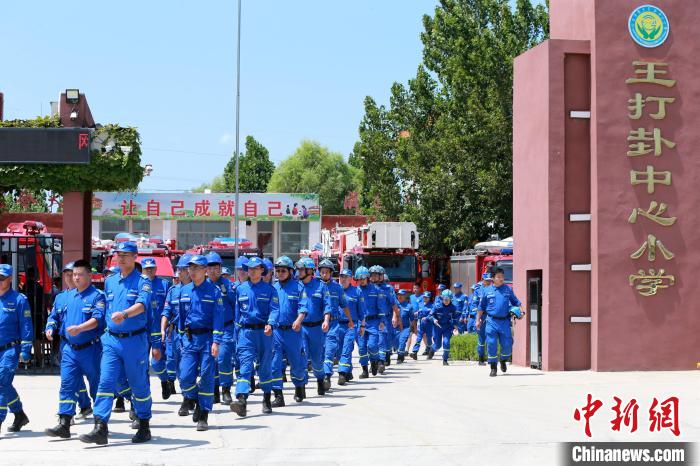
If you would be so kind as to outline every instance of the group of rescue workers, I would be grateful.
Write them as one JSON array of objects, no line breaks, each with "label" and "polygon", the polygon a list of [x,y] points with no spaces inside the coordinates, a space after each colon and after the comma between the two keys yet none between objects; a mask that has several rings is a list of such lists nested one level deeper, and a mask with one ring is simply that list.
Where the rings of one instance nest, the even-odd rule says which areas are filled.
[{"label": "group of rescue workers", "polygon": [[[64,290],[56,296],[45,330],[48,341],[60,336],[61,380],[57,426],[44,431],[50,437],[70,438],[77,405],[81,419],[94,415],[94,430],[78,437],[85,443],[107,444],[110,413],[126,411],[124,399],[130,401],[130,416],[135,433],[132,443],[150,441],[151,395],[148,369],[160,378],[163,400],[176,393],[175,382],[177,378],[183,399],[177,414],[191,416],[198,431],[208,430],[208,416],[216,402],[227,406],[240,417],[247,416],[248,395],[258,389],[263,392],[262,413],[284,406],[283,383],[291,379],[296,403],[304,401],[310,372],[315,377],[319,397],[331,389],[331,378],[337,365],[338,386],[354,380],[352,354],[357,344],[362,379],[384,373],[394,351],[400,365],[407,356],[417,359],[422,340],[428,360],[442,347],[443,365],[448,365],[450,341],[455,329],[478,334],[479,365],[490,364],[492,377],[496,375],[498,362],[505,373],[512,348],[511,318],[522,317],[521,304],[504,281],[502,269],[483,276],[483,281],[473,286],[471,295],[462,294],[462,283],[454,283],[454,292],[440,284],[437,300],[416,285],[411,295],[406,289],[395,292],[382,266],[340,270],[338,282],[333,280],[334,264],[326,259],[317,264],[306,256],[295,263],[285,255],[275,260],[239,257],[232,275],[215,251],[204,256],[184,254],[177,264],[173,285],[157,275],[156,262],[148,257],[137,263],[137,244],[123,241],[115,249],[117,265],[108,270],[103,292],[91,285],[91,264],[83,259],[69,264],[63,269]],[[29,422],[12,382],[19,362],[29,362],[34,334],[27,298],[11,287],[12,266],[0,264],[0,426],[9,411],[15,416],[9,432],[17,432]],[[411,351],[407,351],[413,333],[418,335]]]}]

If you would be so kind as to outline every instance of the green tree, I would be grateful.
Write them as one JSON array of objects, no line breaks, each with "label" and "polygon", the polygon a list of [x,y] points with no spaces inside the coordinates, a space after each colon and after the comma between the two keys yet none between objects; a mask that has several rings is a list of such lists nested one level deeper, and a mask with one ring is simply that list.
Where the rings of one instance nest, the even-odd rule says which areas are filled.
[{"label": "green tree", "polygon": [[192,192],[197,193],[204,193],[206,189],[210,190],[214,193],[218,193],[227,192],[225,181],[223,175],[215,176],[212,181],[208,183],[204,183],[197,187],[192,189]]},{"label": "green tree", "polygon": [[[245,152],[239,156],[239,190],[242,192],[265,192],[275,168],[274,164],[270,161],[269,152],[265,147],[251,136],[247,136],[245,144]],[[225,191],[230,192],[235,192],[235,155],[227,164],[224,170],[223,178]]]},{"label": "green tree", "polygon": [[324,214],[340,214],[344,213],[343,205],[346,194],[356,189],[357,169],[345,162],[342,154],[334,152],[314,141],[304,140],[294,153],[279,164],[272,176],[268,185],[268,192],[305,193],[318,193]]},{"label": "green tree", "polygon": [[[513,10],[507,0],[441,0],[432,16],[424,16],[423,60],[414,79],[403,85],[394,83],[388,108],[378,107],[370,100],[365,102],[365,116],[360,126],[360,139],[355,147],[350,161],[363,172],[362,197],[362,204],[367,212],[414,221],[419,227],[422,245],[430,252],[443,253],[467,247],[493,233],[508,235],[512,232],[512,61],[516,57],[548,36],[548,14],[545,6],[534,7],[529,0],[518,0]],[[397,202],[383,198],[381,193],[390,193]]]}]

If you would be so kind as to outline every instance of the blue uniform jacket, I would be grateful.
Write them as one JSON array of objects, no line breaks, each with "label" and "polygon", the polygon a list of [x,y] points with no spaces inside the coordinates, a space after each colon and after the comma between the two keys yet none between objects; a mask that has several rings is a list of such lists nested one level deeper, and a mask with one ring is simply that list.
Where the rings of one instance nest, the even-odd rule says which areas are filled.
[{"label": "blue uniform jacket", "polygon": [[365,286],[360,286],[359,289],[364,297],[365,307],[365,318],[375,316],[380,314],[379,299],[379,291],[376,285],[370,283]]},{"label": "blue uniform jacket", "polygon": [[410,297],[410,302],[413,309],[414,315],[419,309],[420,305],[423,301],[422,294],[414,295],[416,294],[411,294]]},{"label": "blue uniform jacket", "polygon": [[492,285],[483,289],[478,309],[486,312],[487,315],[497,318],[505,318],[509,317],[510,306],[519,306],[522,304],[515,295],[513,291],[509,286],[505,284],[499,287],[496,287]]},{"label": "blue uniform jacket", "polygon": [[324,282],[317,278],[313,278],[308,284],[304,283],[304,293],[303,297],[306,298],[307,302],[306,310],[307,314],[305,318],[305,322],[317,322],[324,319],[325,314],[332,314],[332,308],[330,294]]},{"label": "blue uniform jacket", "polygon": [[170,324],[174,324],[179,330],[179,321],[180,299],[182,289],[184,285],[180,283],[171,287],[170,288],[167,293],[162,316],[166,317]]},{"label": "blue uniform jacket", "polygon": [[[132,332],[143,329],[149,333],[151,345],[155,348],[161,348],[160,322],[156,323],[151,314],[152,284],[148,277],[139,273],[135,268],[128,276],[123,277],[119,273],[109,277],[105,282],[106,313],[105,318],[107,329],[113,332]],[[136,304],[142,304],[146,311],[126,319],[118,325],[111,320],[111,315],[116,312],[121,312]]]},{"label": "blue uniform jacket", "polygon": [[224,277],[220,277],[219,280],[214,283],[219,289],[221,293],[224,307],[223,316],[224,327],[228,327],[233,325],[235,316],[236,294],[236,290],[232,282]]},{"label": "blue uniform jacket", "polygon": [[74,290],[71,289],[69,290],[63,290],[55,296],[53,305],[46,324],[45,331],[52,330],[54,338],[57,335],[63,336],[65,329],[64,322],[65,318],[65,314],[70,293]]},{"label": "blue uniform jacket", "polygon": [[179,325],[183,330],[188,328],[193,329],[208,329],[212,330],[214,342],[220,343],[223,335],[223,301],[221,293],[218,287],[206,278],[198,287],[192,282],[184,286],[181,291],[180,300]]},{"label": "blue uniform jacket", "polygon": [[378,302],[380,310],[380,314],[384,316],[388,316],[392,315],[393,311],[393,306],[398,305],[398,301],[396,297],[395,291],[391,285],[386,283],[381,283],[378,285],[376,285],[379,291],[379,297]]},{"label": "blue uniform jacket", "polygon": [[21,341],[21,353],[28,357],[31,353],[31,350],[34,337],[34,331],[32,323],[31,312],[26,296],[13,289],[9,289],[4,295],[0,297],[0,347],[15,341]]},{"label": "blue uniform jacket", "polygon": [[342,287],[339,283],[332,280],[327,281],[329,282],[323,282],[326,286],[330,295],[331,307],[331,318],[336,320],[340,319],[345,321],[346,319],[343,309],[348,307],[344,295],[344,291]]},{"label": "blue uniform jacket", "polygon": [[403,328],[405,329],[409,327],[411,323],[415,320],[415,315],[413,309],[413,304],[409,301],[402,302],[404,303],[399,302],[398,304],[400,311],[400,316],[402,323]]},{"label": "blue uniform jacket", "polygon": [[236,322],[240,325],[267,324],[276,327],[279,320],[279,299],[276,288],[260,279],[258,283],[254,284],[250,281],[246,281],[237,288],[237,297]]},{"label": "blue uniform jacket", "polygon": [[[365,309],[365,299],[360,289],[351,285],[348,288],[344,289],[344,296],[352,319],[354,323],[360,322],[364,319],[366,310]],[[340,319],[344,320],[344,317]]]},{"label": "blue uniform jacket", "polygon": [[82,332],[76,336],[72,336],[66,331],[64,337],[69,344],[78,345],[86,343],[99,337],[104,329],[105,298],[102,292],[91,285],[82,292],[80,292],[76,289],[71,292],[67,301],[67,305],[63,323],[64,332],[69,326],[80,325],[93,318],[97,319],[98,324],[96,328]]},{"label": "blue uniform jacket", "polygon": [[297,319],[300,314],[306,312],[306,298],[302,299],[304,292],[304,288],[303,284],[294,278],[290,278],[285,283],[277,282],[273,285],[277,292],[279,300],[279,312],[278,325],[291,326],[293,322]]},{"label": "blue uniform jacket", "polygon": [[443,301],[438,301],[433,307],[429,315],[438,322],[439,326],[445,329],[451,328],[454,324],[454,322],[459,316],[457,309],[452,301],[449,305],[444,305]]},{"label": "blue uniform jacket", "polygon": [[452,303],[455,307],[460,318],[465,311],[467,306],[468,297],[463,292],[458,294],[454,294],[452,299]]}]

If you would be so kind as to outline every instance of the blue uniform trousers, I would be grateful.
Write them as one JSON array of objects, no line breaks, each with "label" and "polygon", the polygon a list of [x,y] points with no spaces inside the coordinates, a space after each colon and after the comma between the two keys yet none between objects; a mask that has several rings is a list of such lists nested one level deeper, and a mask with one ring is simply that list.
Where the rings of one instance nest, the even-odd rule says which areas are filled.
[{"label": "blue uniform trousers", "polygon": [[233,374],[234,370],[233,363],[233,357],[235,350],[234,332],[233,323],[229,327],[225,328],[221,343],[217,360],[218,372],[218,384],[222,387],[231,387],[233,384]]},{"label": "blue uniform trousers", "polygon": [[[79,400],[81,387],[85,387],[83,376],[87,377],[90,388],[90,396],[95,400],[100,378],[100,362],[102,351],[100,342],[83,349],[76,350],[67,344],[63,345],[61,364],[61,385],[59,395],[59,415],[75,416],[77,401],[81,408],[86,408]],[[87,397],[87,389],[83,395]],[[88,407],[90,406],[88,397]]]},{"label": "blue uniform trousers", "polygon": [[477,332],[476,325],[476,318],[471,316],[468,318],[467,325],[467,330],[466,328],[467,333],[468,333],[472,334]]},{"label": "blue uniform trousers", "polygon": [[407,352],[406,347],[410,338],[411,332],[410,326],[408,326],[403,328],[398,334],[398,354],[401,356],[405,356]]},{"label": "blue uniform trousers", "polygon": [[512,353],[512,347],[513,341],[511,327],[511,322],[510,318],[498,319],[487,317],[486,322],[486,340],[488,359],[488,363],[494,363],[498,361],[498,347],[500,343],[501,352],[500,361],[507,361],[510,357]]},{"label": "blue uniform trousers", "polygon": [[311,362],[313,373],[317,380],[323,380],[324,374],[323,362],[324,358],[325,335],[320,325],[312,327],[303,327],[303,338],[308,349],[308,354]]},{"label": "blue uniform trousers", "polygon": [[487,325],[485,321],[482,320],[482,325],[481,323],[480,329],[476,330],[477,334],[477,351],[479,358],[485,358],[486,342],[486,329]]},{"label": "blue uniform trousers", "polygon": [[181,358],[181,336],[176,329],[173,329],[170,335],[166,338],[165,345],[165,352],[167,357],[166,366],[167,377],[169,381],[173,381],[177,379],[178,375],[178,370]]},{"label": "blue uniform trousers", "polygon": [[151,359],[151,367],[153,374],[157,376],[161,382],[168,380],[168,375],[166,371],[167,361],[167,351],[161,351],[161,356],[159,360]]},{"label": "blue uniform trousers", "polygon": [[[213,335],[209,333],[191,336],[183,335],[182,340],[182,348],[180,366],[180,389],[185,398],[197,401],[201,410],[208,412],[212,410],[214,391],[214,380],[215,360],[211,354],[211,349],[213,341]],[[196,382],[199,375],[199,383]]]},{"label": "blue uniform trousers", "polygon": [[20,346],[18,345],[0,352],[0,423],[4,421],[8,412],[16,413],[22,410],[22,404],[17,393],[12,384],[19,361]]},{"label": "blue uniform trousers", "polygon": [[[100,380],[95,402],[94,415],[101,418],[104,422],[108,422],[112,411],[112,401],[115,396],[126,396],[117,392],[118,388],[125,390],[130,389],[133,406],[139,419],[150,419],[152,403],[148,371],[149,367],[149,348],[148,337],[146,333],[123,338],[118,338],[106,332],[102,337],[102,343],[103,349],[100,368]],[[122,388],[125,384],[127,388]]]},{"label": "blue uniform trousers", "polygon": [[366,326],[364,335],[360,338],[358,343],[360,356],[360,362],[361,366],[367,366],[369,361],[379,361],[379,320],[366,320]]},{"label": "blue uniform trousers", "polygon": [[287,360],[291,368],[290,373],[292,383],[295,387],[307,385],[308,377],[306,366],[307,362],[303,352],[302,343],[303,337],[301,331],[297,332],[291,329],[275,329],[273,333],[272,384],[273,389],[283,389],[282,374],[285,367],[285,363]]},{"label": "blue uniform trousers", "polygon": [[254,363],[258,361],[258,367],[257,369],[260,382],[260,386],[264,393],[269,393],[272,389],[272,372],[271,368],[273,339],[272,336],[264,336],[264,329],[248,329],[243,327],[238,330],[237,353],[240,364],[240,376],[237,381],[236,386],[236,395],[242,394],[247,396],[250,391],[250,381],[254,373]]},{"label": "blue uniform trousers", "polygon": [[450,324],[445,324],[441,328],[434,324],[433,333],[433,341],[432,350],[435,351],[439,350],[442,346],[443,350],[443,354],[442,357],[443,361],[447,361],[449,358],[450,342],[453,332],[453,326]]},{"label": "blue uniform trousers", "polygon": [[[90,408],[92,403],[90,396],[88,396],[88,392],[82,374],[78,380],[77,391],[77,402],[78,406],[82,409]],[[60,341],[61,354],[64,355],[64,347],[66,344],[65,338],[61,338]],[[98,361],[98,369],[99,367],[99,359]],[[94,400],[94,393],[93,398]],[[97,387],[97,385],[94,386]]]},{"label": "blue uniform trousers", "polygon": [[351,329],[349,328],[346,329],[342,343],[342,351],[339,360],[338,371],[341,372],[348,373],[352,371],[352,354],[354,349],[355,343],[359,336],[358,325]]},{"label": "blue uniform trousers", "polygon": [[415,344],[413,347],[413,352],[418,352],[424,335],[426,339],[426,349],[431,347],[432,345],[433,329],[434,325],[432,321],[428,318],[423,318],[420,322],[418,336]]},{"label": "blue uniform trousers", "polygon": [[332,325],[330,330],[326,335],[325,355],[324,366],[324,372],[326,376],[331,376],[334,372],[334,360],[338,353],[338,349],[343,347],[345,336],[348,329],[348,323],[335,322],[335,325]]}]

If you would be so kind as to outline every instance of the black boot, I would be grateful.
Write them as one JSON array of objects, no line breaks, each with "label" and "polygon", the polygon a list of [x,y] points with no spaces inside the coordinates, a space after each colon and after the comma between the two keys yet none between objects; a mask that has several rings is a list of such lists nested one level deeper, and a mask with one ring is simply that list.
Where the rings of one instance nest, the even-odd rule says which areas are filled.
[{"label": "black boot", "polygon": [[136,430],[138,430],[140,426],[140,419],[136,418],[138,419],[133,420],[131,424],[131,429]]},{"label": "black boot", "polygon": [[65,439],[70,438],[70,430],[71,420],[72,416],[68,415],[59,415],[59,423],[55,427],[46,429],[45,434],[51,437],[59,437]]},{"label": "black boot", "polygon": [[307,366],[307,372],[312,372],[312,366],[311,361],[308,361]]},{"label": "black boot", "polygon": [[507,370],[507,365],[506,361],[501,361],[500,364],[500,368],[503,373],[505,373]]},{"label": "black boot", "polygon": [[219,385],[215,385],[214,392],[213,403],[216,404],[220,404],[221,400],[220,393],[220,387]]},{"label": "black boot", "polygon": [[106,423],[97,415],[94,420],[94,429],[90,433],[81,435],[79,436],[79,440],[84,443],[94,443],[98,445],[106,445],[108,442],[108,428]]},{"label": "black boot", "polygon": [[338,380],[338,384],[339,386],[343,386],[346,385],[347,381],[346,376],[344,372],[339,372]]},{"label": "black boot", "polygon": [[77,417],[79,418],[77,419],[87,419],[87,417],[93,414],[93,410],[91,406],[88,406],[84,408],[81,408],[79,413]]},{"label": "black boot", "polygon": [[346,373],[346,377],[347,381],[349,381],[353,380],[354,377],[352,371]]},{"label": "black boot", "polygon": [[205,411],[200,412],[200,413],[196,428],[197,431],[207,431],[208,429],[208,413],[209,412]]},{"label": "black boot", "polygon": [[132,401],[130,408],[129,413],[129,419],[133,421],[137,419],[137,417],[134,406]]},{"label": "black boot", "polygon": [[23,427],[29,423],[29,419],[26,415],[23,410],[16,413],[15,414],[14,420],[11,426],[6,429],[10,432],[19,432]]},{"label": "black boot", "polygon": [[191,404],[191,400],[185,398],[184,397],[180,407],[178,411],[178,415],[183,417],[187,415],[188,417]]},{"label": "black boot", "polygon": [[250,394],[254,393],[256,389],[256,383],[254,374],[251,378],[250,387]]},{"label": "black boot", "polygon": [[245,417],[247,413],[247,402],[243,394],[239,394],[236,400],[230,406],[230,410],[236,413],[240,417]]},{"label": "black boot", "polygon": [[264,392],[263,397],[263,406],[262,413],[265,414],[271,414],[272,412],[271,399],[271,393],[269,392]]},{"label": "black boot", "polygon": [[399,354],[397,357],[397,364],[401,364],[404,363],[404,358],[406,357],[402,354]]},{"label": "black boot", "polygon": [[365,366],[362,366],[362,372],[359,376],[360,379],[364,379],[369,378],[369,375],[368,368],[365,364]]},{"label": "black boot", "polygon": [[378,365],[377,361],[371,361],[370,364],[371,372],[373,376],[375,376],[377,375]]},{"label": "black boot", "polygon": [[283,392],[281,389],[275,389],[273,390],[274,392],[275,398],[272,402],[271,406],[275,408],[283,407],[285,406],[285,402]]},{"label": "black boot", "polygon": [[443,366],[448,366],[449,364],[447,360],[443,360]]},{"label": "black boot", "polygon": [[390,352],[386,352],[385,359],[385,366],[387,366],[387,367],[391,365],[391,359],[392,353]]},{"label": "black boot", "polygon": [[225,405],[229,405],[232,403],[231,388],[232,387],[222,387],[221,404]]},{"label": "black boot", "polygon": [[429,350],[427,347],[421,355],[423,356],[427,356],[429,354]]},{"label": "black boot", "polygon": [[122,397],[118,397],[117,396],[115,405],[113,409],[113,413],[121,413],[125,412],[125,405],[124,398]]},{"label": "black boot", "polygon": [[177,394],[177,393],[174,380],[170,380],[169,382],[168,380],[169,388],[171,395]]},{"label": "black boot", "polygon": [[285,368],[282,373],[282,382],[284,383],[288,382],[286,370]]},{"label": "black boot", "polygon": [[435,354],[435,352],[431,347],[428,352],[427,358],[428,360],[432,360]]},{"label": "black boot", "polygon": [[195,405],[194,412],[193,410],[192,420],[194,423],[198,423],[202,412],[200,409],[198,402]]},{"label": "black boot", "polygon": [[486,364],[485,357],[483,356],[479,356],[479,361],[478,365],[481,366],[485,366]]},{"label": "black boot", "polygon": [[408,355],[414,360],[417,360],[417,352],[412,352]]},{"label": "black boot", "polygon": [[162,394],[162,398],[165,400],[169,399],[171,395],[169,382],[167,381],[161,381]]},{"label": "black boot", "polygon": [[325,395],[324,383],[324,379],[319,379],[321,380],[317,380],[317,392],[319,396],[321,396]]},{"label": "black boot", "polygon": [[323,385],[324,387],[324,391],[329,391],[331,387],[331,377],[330,375],[326,375],[326,376],[324,379]]},{"label": "black boot", "polygon": [[139,419],[139,425],[138,430],[132,438],[132,443],[143,443],[151,440],[150,423],[148,419]]},{"label": "black boot", "polygon": [[302,386],[297,386],[299,387],[295,387],[295,394],[294,399],[297,403],[301,403],[303,401],[305,396],[304,391],[304,387]]},{"label": "black boot", "polygon": [[378,372],[380,374],[384,374],[386,367],[384,361],[381,360],[377,362]]},{"label": "black boot", "polygon": [[493,377],[497,376],[497,363],[490,363],[491,370],[489,375],[491,376],[489,377]]}]

